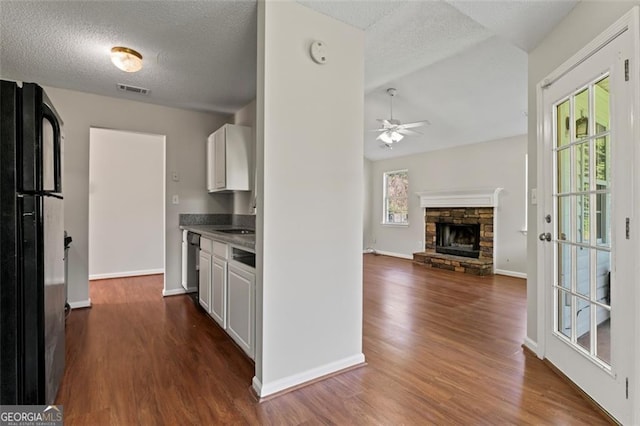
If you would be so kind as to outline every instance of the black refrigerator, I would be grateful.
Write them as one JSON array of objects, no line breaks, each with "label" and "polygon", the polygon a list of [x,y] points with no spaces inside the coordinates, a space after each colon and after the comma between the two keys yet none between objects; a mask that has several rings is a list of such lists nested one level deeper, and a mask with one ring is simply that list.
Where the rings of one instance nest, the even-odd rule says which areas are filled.
[{"label": "black refrigerator", "polygon": [[19,84],[0,79],[0,326],[0,405],[30,405],[53,404],[64,371],[65,355],[65,317],[64,224],[61,174],[62,160],[62,122],[42,88],[32,83]]}]

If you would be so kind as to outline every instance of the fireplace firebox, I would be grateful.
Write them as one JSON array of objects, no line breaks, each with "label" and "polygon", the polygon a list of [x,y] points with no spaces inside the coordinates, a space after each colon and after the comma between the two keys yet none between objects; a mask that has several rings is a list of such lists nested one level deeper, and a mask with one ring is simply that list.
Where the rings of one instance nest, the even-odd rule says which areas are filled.
[{"label": "fireplace firebox", "polygon": [[448,254],[472,258],[479,258],[480,254],[480,224],[464,224],[442,223],[436,223],[436,240],[435,249],[436,253]]}]

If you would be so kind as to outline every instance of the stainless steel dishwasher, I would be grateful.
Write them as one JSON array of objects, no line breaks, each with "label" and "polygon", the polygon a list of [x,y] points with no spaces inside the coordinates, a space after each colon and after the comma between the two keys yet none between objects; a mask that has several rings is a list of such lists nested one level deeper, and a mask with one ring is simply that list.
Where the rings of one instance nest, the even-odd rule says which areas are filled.
[{"label": "stainless steel dishwasher", "polygon": [[187,277],[187,289],[191,291],[190,295],[196,304],[198,304],[199,273],[199,262],[200,240],[200,234],[189,232],[187,234]]}]

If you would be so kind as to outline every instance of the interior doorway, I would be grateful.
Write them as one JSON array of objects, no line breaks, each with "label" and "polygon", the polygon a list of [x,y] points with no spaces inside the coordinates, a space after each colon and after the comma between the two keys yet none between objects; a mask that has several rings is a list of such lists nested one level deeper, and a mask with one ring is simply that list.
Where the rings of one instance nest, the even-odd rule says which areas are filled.
[{"label": "interior doorway", "polygon": [[164,135],[149,134],[101,128],[90,128],[89,193],[89,280],[161,274],[165,273],[165,213],[166,139]]}]

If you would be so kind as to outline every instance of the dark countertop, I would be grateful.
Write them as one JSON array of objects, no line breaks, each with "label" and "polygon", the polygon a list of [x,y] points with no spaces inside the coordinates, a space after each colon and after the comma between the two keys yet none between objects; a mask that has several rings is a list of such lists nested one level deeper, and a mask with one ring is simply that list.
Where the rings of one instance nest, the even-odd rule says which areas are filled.
[{"label": "dark countertop", "polygon": [[179,229],[185,230],[199,234],[203,237],[227,243],[255,251],[255,234],[231,234],[220,232],[218,231],[225,229],[233,229],[240,228],[239,226],[227,225],[182,225]]}]

